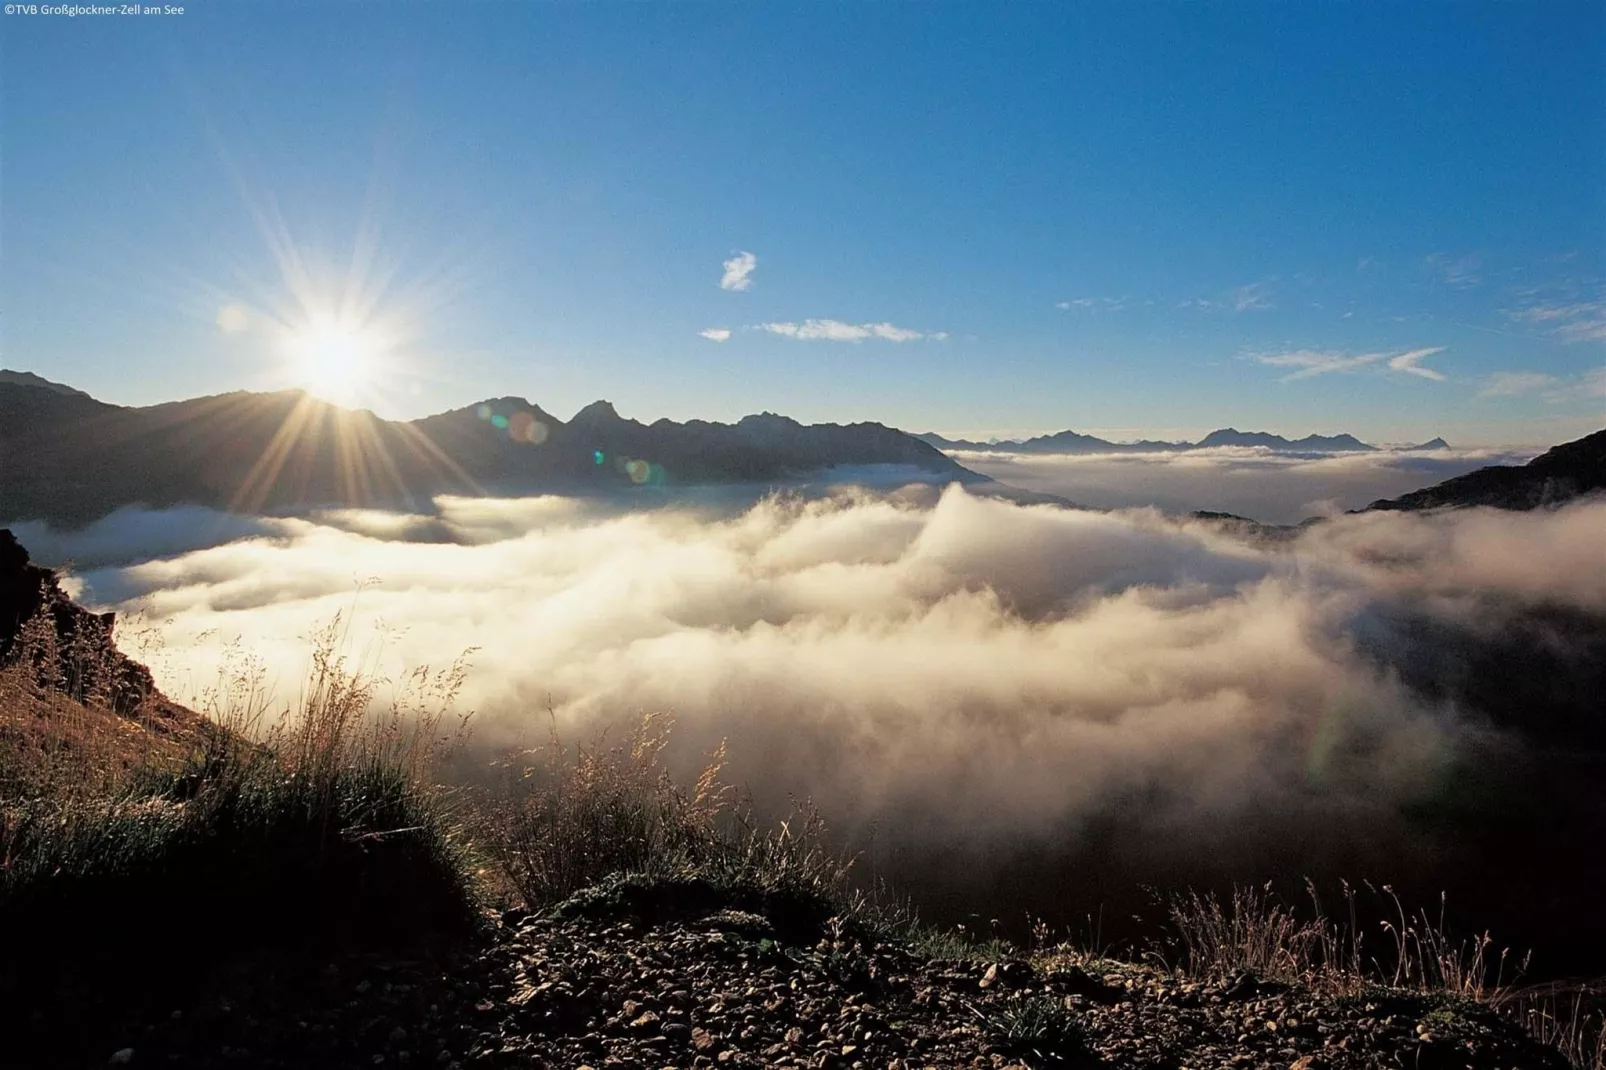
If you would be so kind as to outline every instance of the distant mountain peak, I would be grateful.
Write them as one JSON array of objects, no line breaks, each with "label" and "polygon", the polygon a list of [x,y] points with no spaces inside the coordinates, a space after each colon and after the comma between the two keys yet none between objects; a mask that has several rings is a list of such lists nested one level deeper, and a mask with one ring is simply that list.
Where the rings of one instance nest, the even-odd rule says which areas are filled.
[{"label": "distant mountain peak", "polygon": [[50,390],[59,394],[88,398],[90,395],[83,391],[50,380],[31,372],[0,369],[0,382],[23,386],[30,386]]},{"label": "distant mountain peak", "polygon": [[1226,446],[1255,447],[1265,447],[1275,450],[1301,449],[1319,451],[1372,451],[1373,447],[1346,433],[1328,436],[1313,433],[1297,440],[1291,440],[1279,435],[1262,431],[1241,431],[1231,426],[1213,431],[1196,444],[1202,448]]},{"label": "distant mountain peak", "polygon": [[604,424],[624,422],[611,402],[600,399],[585,406],[574,415],[568,423],[572,426],[593,426]]},{"label": "distant mountain peak", "polygon": [[797,428],[802,426],[799,422],[789,417],[765,410],[763,413],[746,415],[740,419],[737,426],[750,428],[773,427]]},{"label": "distant mountain peak", "polygon": [[1404,451],[1426,451],[1447,450],[1451,449],[1450,445],[1441,437],[1436,437],[1428,441],[1420,444],[1404,447]]}]

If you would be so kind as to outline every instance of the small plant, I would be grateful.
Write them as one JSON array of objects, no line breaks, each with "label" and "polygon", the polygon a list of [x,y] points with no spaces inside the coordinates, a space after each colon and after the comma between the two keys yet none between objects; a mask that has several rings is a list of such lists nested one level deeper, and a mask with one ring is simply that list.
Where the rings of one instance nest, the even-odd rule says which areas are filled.
[{"label": "small plant", "polygon": [[1047,996],[1035,996],[1011,1000],[976,1012],[988,1032],[1013,1055],[1033,1056],[1051,1065],[1090,1065],[1095,1061],[1086,1048],[1084,1033],[1075,1015],[1062,1001]]}]

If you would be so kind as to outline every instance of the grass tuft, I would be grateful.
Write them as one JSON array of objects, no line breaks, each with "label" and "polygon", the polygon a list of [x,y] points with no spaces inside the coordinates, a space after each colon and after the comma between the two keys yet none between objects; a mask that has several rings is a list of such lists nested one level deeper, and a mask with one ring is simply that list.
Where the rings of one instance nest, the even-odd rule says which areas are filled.
[{"label": "grass tuft", "polygon": [[977,1012],[985,1028],[995,1041],[1013,1055],[1034,1058],[1047,1065],[1058,1066],[1098,1065],[1100,1061],[1086,1048],[1084,1032],[1074,1012],[1060,1000],[1045,996],[1024,996]]},{"label": "grass tuft", "polygon": [[772,828],[761,828],[744,802],[721,779],[726,753],[722,742],[687,789],[676,782],[662,757],[673,722],[650,714],[617,744],[603,732],[588,745],[565,746],[554,730],[546,748],[513,756],[503,765],[511,774],[490,821],[503,874],[530,909],[601,909],[609,905],[652,913],[670,909],[672,899],[706,911],[724,906],[764,913],[783,930],[793,918],[798,928],[815,932],[831,917],[867,925],[880,923],[877,904],[850,881],[854,859],[829,847],[821,815],[806,803]]}]

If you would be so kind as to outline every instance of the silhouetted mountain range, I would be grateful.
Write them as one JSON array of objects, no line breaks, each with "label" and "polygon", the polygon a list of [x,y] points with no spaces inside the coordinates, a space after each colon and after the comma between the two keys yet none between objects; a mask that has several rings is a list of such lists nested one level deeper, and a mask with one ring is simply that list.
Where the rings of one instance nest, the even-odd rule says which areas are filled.
[{"label": "silhouetted mountain range", "polygon": [[115,406],[24,372],[0,378],[0,519],[82,523],[136,502],[155,508],[187,503],[251,511],[326,505],[416,505],[437,494],[520,493],[636,486],[795,481],[840,465],[900,465],[969,482],[990,482],[910,435],[877,423],[809,425],[770,413],[749,416],[732,425],[702,421],[642,423],[620,417],[611,404],[599,400],[563,422],[522,397],[503,397],[413,421],[387,421],[365,410],[347,410],[296,391],[224,394],[146,407]]},{"label": "silhouetted mountain range", "polygon": [[1490,466],[1396,498],[1373,501],[1366,510],[1418,510],[1447,507],[1488,506],[1516,510],[1526,510],[1560,503],[1590,493],[1606,490],[1606,429],[1572,442],[1561,444],[1522,466]]},{"label": "silhouetted mountain range", "polygon": [[[1296,440],[1260,431],[1240,431],[1235,428],[1224,428],[1212,432],[1198,442],[1146,440],[1131,442],[1114,442],[1068,430],[1023,440],[988,442],[949,439],[932,432],[917,434],[918,438],[942,450],[1050,453],[1102,453],[1175,451],[1219,447],[1262,447],[1281,452],[1301,453],[1366,452],[1379,449],[1345,433],[1329,436],[1312,434]],[[1429,442],[1404,448],[1411,450],[1449,449],[1441,437]]]}]

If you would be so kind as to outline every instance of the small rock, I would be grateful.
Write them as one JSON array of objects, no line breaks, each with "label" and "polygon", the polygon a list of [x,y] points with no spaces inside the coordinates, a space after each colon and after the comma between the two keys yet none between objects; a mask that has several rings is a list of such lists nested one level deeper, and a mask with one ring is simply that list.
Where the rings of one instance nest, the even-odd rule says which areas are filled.
[{"label": "small rock", "polygon": [[110,1065],[126,1065],[132,1062],[134,1055],[134,1049],[131,1047],[125,1047],[114,1052],[108,1061]]}]

